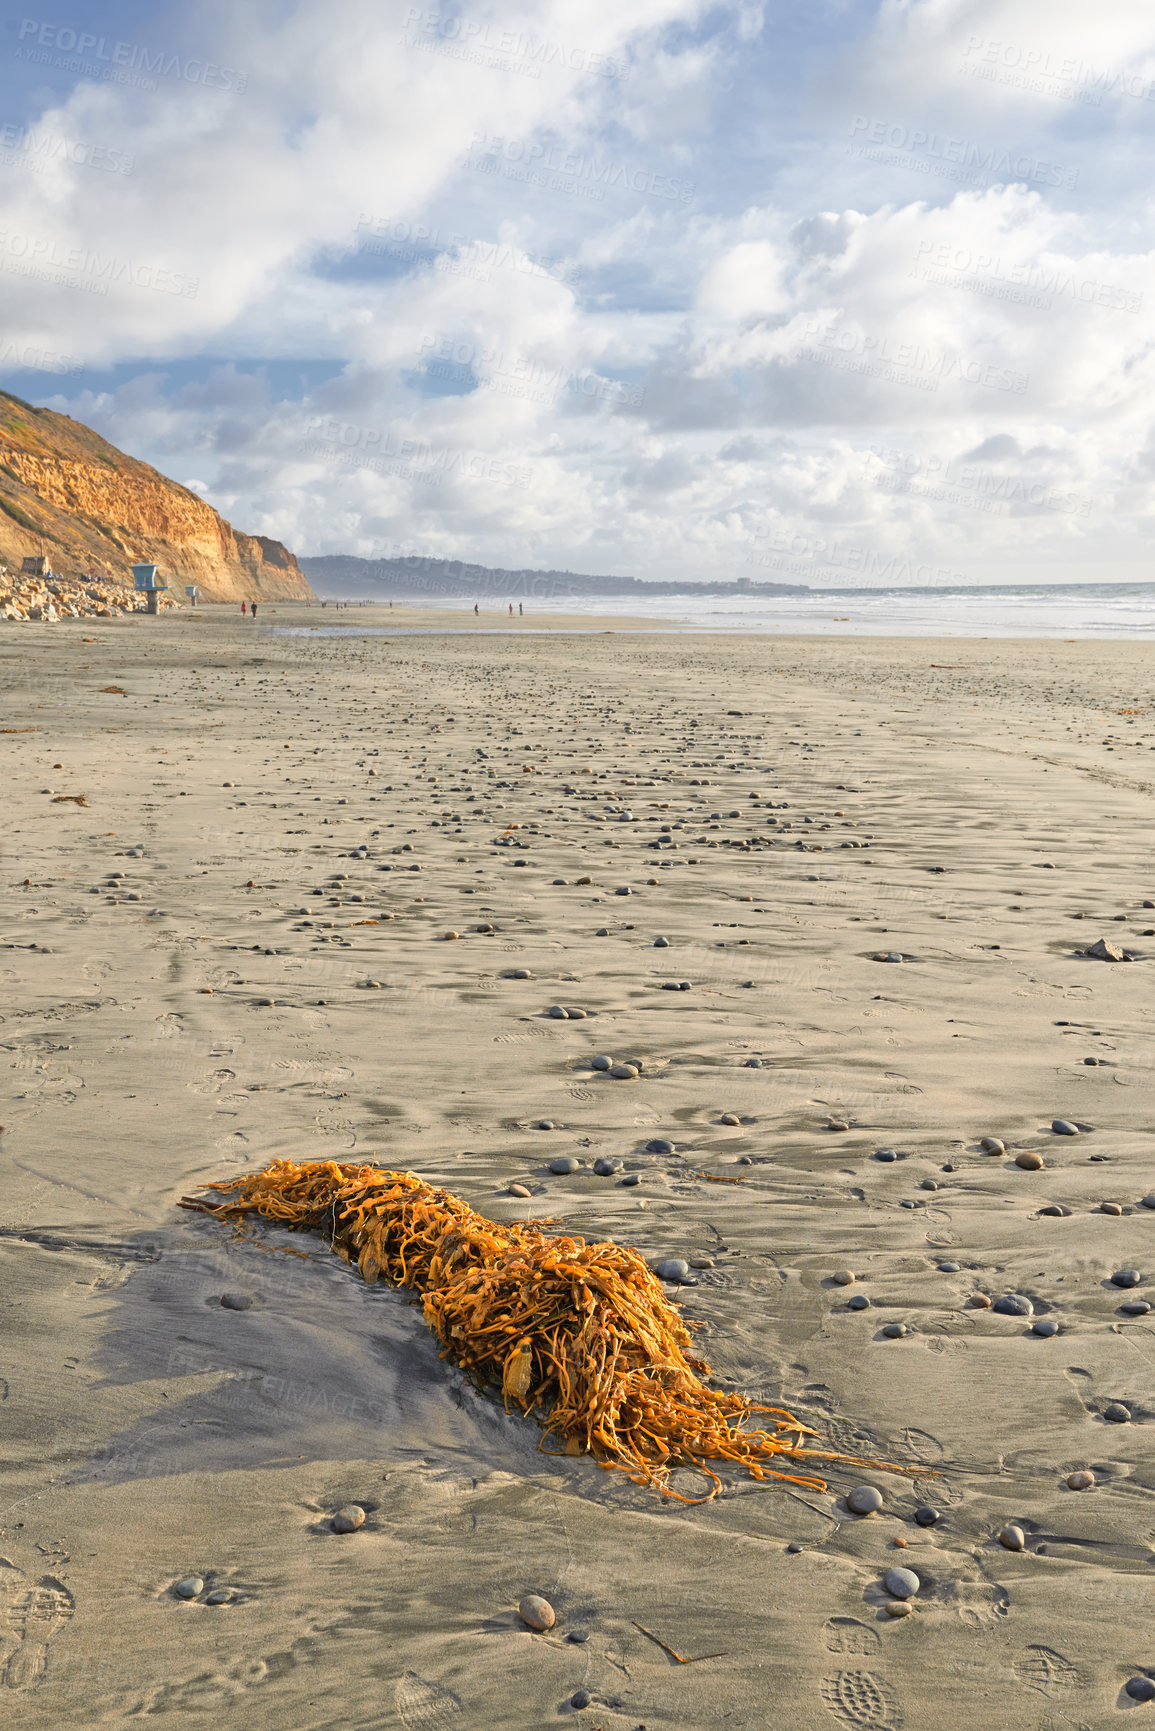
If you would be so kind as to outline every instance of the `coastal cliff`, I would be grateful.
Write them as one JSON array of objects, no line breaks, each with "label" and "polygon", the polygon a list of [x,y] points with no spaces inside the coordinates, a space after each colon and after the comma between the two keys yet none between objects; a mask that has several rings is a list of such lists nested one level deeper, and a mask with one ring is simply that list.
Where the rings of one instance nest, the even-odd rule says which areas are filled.
[{"label": "coastal cliff", "polygon": [[155,562],[161,579],[179,594],[185,584],[197,584],[205,601],[308,599],[313,593],[294,556],[278,541],[237,531],[195,493],[113,446],[83,424],[0,391],[0,563],[18,572],[24,560],[45,553],[52,570],[71,577],[94,573],[129,582],[132,563]]}]

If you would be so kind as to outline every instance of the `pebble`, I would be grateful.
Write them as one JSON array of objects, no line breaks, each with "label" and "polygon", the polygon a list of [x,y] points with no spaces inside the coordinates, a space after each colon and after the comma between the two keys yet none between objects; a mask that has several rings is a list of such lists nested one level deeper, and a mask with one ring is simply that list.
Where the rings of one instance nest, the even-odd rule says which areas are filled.
[{"label": "pebble", "polygon": [[939,1187],[937,1181],[929,1178],[921,1180],[920,1188],[927,1191],[937,1191]]},{"label": "pebble", "polygon": [[529,1198],[531,1193],[528,1187],[518,1183],[509,1184],[508,1190],[508,1194],[512,1196],[524,1199]]},{"label": "pebble", "polygon": [[616,896],[628,896],[634,893],[630,886],[620,886],[613,891]]},{"label": "pebble", "polygon": [[554,1004],[549,1007],[546,1014],[553,1019],[569,1019],[569,1013],[564,1007],[558,1004]]},{"label": "pebble", "polygon": [[653,1154],[661,1154],[666,1155],[675,1153],[675,1144],[670,1140],[663,1138],[654,1138],[646,1143],[646,1152]]},{"label": "pebble", "polygon": [[571,1174],[579,1170],[580,1162],[575,1156],[558,1156],[549,1162],[549,1171],[554,1174],[561,1175]]},{"label": "pebble", "polygon": [[1043,1317],[1036,1320],[1032,1326],[1032,1331],[1035,1335],[1045,1338],[1053,1338],[1059,1331],[1059,1324],[1052,1318]]},{"label": "pebble", "polygon": [[618,1062],[611,1065],[609,1072],[610,1076],[616,1079],[636,1079],[639,1073],[636,1066],[622,1062]]},{"label": "pebble", "polygon": [[1149,1676],[1137,1675],[1128,1680],[1124,1687],[1129,1698],[1141,1702],[1148,1702],[1155,1698],[1155,1682]]},{"label": "pebble", "polygon": [[612,1056],[602,1054],[594,1057],[591,1061],[591,1068],[597,1071],[607,1071],[612,1070],[614,1063]]},{"label": "pebble", "polygon": [[1078,1126],[1070,1121],[1062,1119],[1054,1119],[1051,1128],[1053,1133],[1064,1136],[1076,1136],[1081,1133]]},{"label": "pebble", "polygon": [[889,1338],[900,1338],[906,1335],[907,1331],[906,1325],[902,1323],[896,1322],[885,1325],[881,1331],[884,1337]]},{"label": "pebble", "polygon": [[222,1307],[236,1311],[245,1311],[253,1306],[253,1298],[249,1294],[230,1292],[222,1295],[220,1301]]},{"label": "pebble", "polygon": [[1121,962],[1126,959],[1123,948],[1112,941],[1101,939],[1094,944],[1084,949],[1083,955],[1092,959],[1098,959],[1110,962]]},{"label": "pebble", "polygon": [[622,1160],[616,1157],[601,1157],[595,1161],[593,1168],[595,1175],[606,1177],[614,1175],[622,1169],[623,1164]]},{"label": "pebble", "polygon": [[898,1151],[892,1148],[883,1148],[876,1150],[873,1156],[875,1160],[884,1163],[893,1163],[899,1159]]},{"label": "pebble", "polygon": [[218,1588],[209,1593],[204,1600],[206,1604],[216,1606],[232,1602],[233,1595],[230,1590],[223,1588]]},{"label": "pebble", "polygon": [[573,1630],[567,1633],[566,1637],[567,1643],[578,1645],[584,1644],[590,1640],[590,1632],[587,1630]]},{"label": "pebble", "polygon": [[542,1632],[553,1627],[556,1620],[552,1605],[543,1596],[531,1594],[523,1598],[518,1607],[518,1613],[524,1623],[535,1631]]},{"label": "pebble", "polygon": [[832,1277],[834,1283],[840,1286],[845,1286],[853,1284],[856,1277],[852,1270],[838,1270]]},{"label": "pebble", "polygon": [[1051,1204],[1040,1208],[1039,1213],[1042,1216],[1063,1218],[1069,1216],[1071,1211],[1064,1206]]},{"label": "pebble", "polygon": [[741,1121],[738,1115],[729,1112],[721,1115],[719,1120],[720,1124],[728,1126],[739,1126]]},{"label": "pebble", "polygon": [[761,1059],[757,1058],[747,1058],[744,1062],[744,1067],[759,1069],[763,1067],[763,1063]]},{"label": "pebble", "polygon": [[999,1543],[1005,1548],[1012,1551],[1021,1551],[1025,1549],[1026,1541],[1024,1531],[1018,1526],[1011,1525],[1002,1529],[998,1535]]},{"label": "pebble", "polygon": [[174,1590],[178,1597],[185,1599],[191,1599],[200,1595],[204,1587],[204,1582],[202,1578],[195,1576],[191,1576],[182,1579],[175,1584]]},{"label": "pebble", "polygon": [[1092,1488],[1095,1484],[1095,1474],[1089,1470],[1077,1470],[1068,1475],[1066,1482],[1068,1488],[1073,1491],[1083,1491]]},{"label": "pebble", "polygon": [[619,1182],[622,1187],[637,1187],[641,1182],[641,1174],[635,1172],[625,1173]]},{"label": "pebble", "polygon": [[937,1264],[938,1271],[952,1274],[961,1272],[961,1267],[958,1263],[951,1261],[944,1261]]},{"label": "pebble", "polygon": [[876,952],[873,957],[874,961],[889,963],[902,963],[903,957],[901,952]]},{"label": "pebble", "polygon": [[1140,1205],[1149,1209],[1155,1210],[1155,1192],[1142,1197]]},{"label": "pebble", "polygon": [[893,1599],[887,1603],[885,1608],[888,1615],[893,1618],[903,1618],[913,1613],[913,1606],[905,1600]]},{"label": "pebble", "polygon": [[941,1511],[931,1505],[923,1505],[915,1510],[915,1520],[920,1527],[928,1527],[937,1524],[941,1517]]},{"label": "pebble", "polygon": [[578,1689],[571,1698],[571,1706],[577,1710],[581,1710],[587,1707],[591,1704],[591,1697],[588,1691],[584,1689]]},{"label": "pebble", "polygon": [[524,968],[519,968],[510,971],[506,977],[511,979],[520,980],[532,979],[534,977],[531,970]]},{"label": "pebble", "polygon": [[918,1593],[920,1586],[919,1577],[911,1570],[899,1567],[888,1569],[885,1578],[886,1589],[897,1599],[909,1599]]},{"label": "pebble", "polygon": [[1122,1205],[1116,1202],[1111,1201],[1107,1201],[1100,1204],[1100,1212],[1106,1215],[1113,1216],[1121,1216],[1123,1212]]},{"label": "pebble", "polygon": [[539,1120],[534,1123],[533,1128],[544,1131],[551,1131],[556,1127],[554,1121],[548,1120]]},{"label": "pebble", "polygon": [[848,1309],[855,1310],[862,1310],[870,1306],[870,1300],[867,1295],[860,1293],[852,1296],[848,1301]]},{"label": "pebble", "polygon": [[1024,1295],[1013,1293],[1001,1295],[994,1303],[993,1310],[999,1314],[1018,1316],[1031,1316],[1034,1312],[1032,1301]]},{"label": "pebble", "polygon": [[861,1485],[853,1488],[846,1496],[847,1507],[854,1513],[863,1516],[876,1512],[883,1507],[883,1494],[875,1487],[870,1485]]},{"label": "pebble", "polygon": [[980,1147],[989,1154],[996,1155],[1004,1155],[1006,1151],[1005,1145],[1000,1139],[993,1137],[983,1137],[980,1142]]},{"label": "pebble", "polygon": [[332,1518],[331,1527],[334,1532],[344,1534],[359,1530],[365,1524],[366,1516],[365,1511],[360,1505],[347,1505],[336,1513]]},{"label": "pebble", "polygon": [[1143,1277],[1138,1270],[1133,1268],[1125,1268],[1116,1271],[1111,1276],[1111,1282],[1118,1287],[1131,1288],[1139,1285]]},{"label": "pebble", "polygon": [[654,939],[653,947],[660,948],[665,948],[670,947],[668,939],[663,936],[659,936]]},{"label": "pebble", "polygon": [[455,930],[450,930],[444,933],[444,941],[450,941],[459,940],[460,934]]},{"label": "pebble", "polygon": [[1131,1300],[1118,1307],[1123,1314],[1134,1316],[1149,1314],[1152,1307],[1150,1303],[1144,1300]]},{"label": "pebble", "polygon": [[602,928],[598,928],[595,935],[601,937],[605,937],[609,936],[609,929],[603,926]]},{"label": "pebble", "polygon": [[694,1270],[706,1270],[714,1268],[715,1264],[713,1259],[708,1256],[699,1256],[690,1259],[690,1267]]},{"label": "pebble", "polygon": [[1132,1415],[1130,1410],[1124,1403],[1112,1401],[1103,1410],[1103,1417],[1108,1421],[1114,1423],[1127,1423],[1131,1421]]},{"label": "pebble", "polygon": [[661,1279],[668,1282],[679,1283],[688,1281],[690,1273],[689,1264],[682,1259],[673,1258],[662,1260],[654,1265],[654,1272]]},{"label": "pebble", "polygon": [[1043,1169],[1045,1163],[1042,1155],[1032,1150],[1026,1150],[1016,1156],[1015,1164],[1021,1169],[1035,1171]]}]

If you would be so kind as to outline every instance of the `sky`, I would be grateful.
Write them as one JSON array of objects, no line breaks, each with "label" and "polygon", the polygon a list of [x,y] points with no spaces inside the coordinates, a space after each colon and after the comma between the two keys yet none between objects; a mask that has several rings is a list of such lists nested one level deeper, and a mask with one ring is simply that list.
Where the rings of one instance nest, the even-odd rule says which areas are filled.
[{"label": "sky", "polygon": [[671,578],[847,584],[1147,580],[1155,504],[1155,264],[1151,166],[1155,132],[1155,10],[1148,0],[778,0],[533,0],[523,5],[183,1],[179,7],[58,0],[54,11],[5,7],[0,27],[0,387],[73,416],[205,497],[239,529],[280,538],[297,554],[428,555],[499,565]]}]

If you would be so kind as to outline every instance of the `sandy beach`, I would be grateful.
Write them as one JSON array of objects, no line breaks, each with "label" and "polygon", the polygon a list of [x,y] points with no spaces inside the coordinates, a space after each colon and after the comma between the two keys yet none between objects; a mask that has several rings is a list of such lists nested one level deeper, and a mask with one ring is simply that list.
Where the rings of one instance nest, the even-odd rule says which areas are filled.
[{"label": "sandy beach", "polygon": [[[1149,648],[1137,643],[714,637],[601,623],[264,604],[256,627],[234,609],[6,629],[0,637],[0,763],[5,802],[0,1036],[6,1080],[0,1160],[0,1426],[0,1701],[12,1728],[147,1723],[278,1731],[448,1731],[577,1723],[604,1731],[1102,1727],[1131,1705],[1122,1685],[1149,1666],[1155,1365],[1155,1232],[1150,970],[1155,961]],[[276,1158],[377,1160],[439,1182],[496,1221],[540,1219],[692,1265],[675,1296],[719,1379],[796,1413],[832,1447],[919,1471],[830,1469],[825,1495],[725,1471],[725,1494],[703,1507],[674,1503],[590,1461],[541,1454],[538,1430],[443,1363],[410,1293],[365,1285],[316,1238],[257,1224],[240,1238],[177,1200]],[[911,1616],[889,1616],[885,1572],[901,1564],[919,1578]],[[533,1591],[552,1601],[556,1628],[533,1635],[515,1609]],[[858,1518],[844,1497],[865,1482],[883,1493],[879,1512]],[[330,1517],[349,1502],[368,1511],[360,1532],[336,1535]],[[593,1068],[597,1055],[642,1061],[633,1080]],[[1134,957],[1113,963],[1081,954],[1102,939]],[[974,1299],[1026,1298],[1010,1315]],[[363,636],[367,625],[437,631]]]}]

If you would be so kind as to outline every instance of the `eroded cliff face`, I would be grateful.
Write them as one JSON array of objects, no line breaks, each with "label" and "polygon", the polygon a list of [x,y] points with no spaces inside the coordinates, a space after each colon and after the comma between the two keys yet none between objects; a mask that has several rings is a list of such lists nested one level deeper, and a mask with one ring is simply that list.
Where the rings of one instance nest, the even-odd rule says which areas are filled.
[{"label": "eroded cliff face", "polygon": [[147,560],[160,566],[160,577],[183,598],[183,585],[197,583],[205,600],[310,598],[311,590],[293,555],[275,540],[238,532],[198,495],[114,447],[79,422],[0,392],[0,563],[18,569],[22,560],[45,551],[53,569],[69,576],[97,572],[126,578],[130,564]]}]

